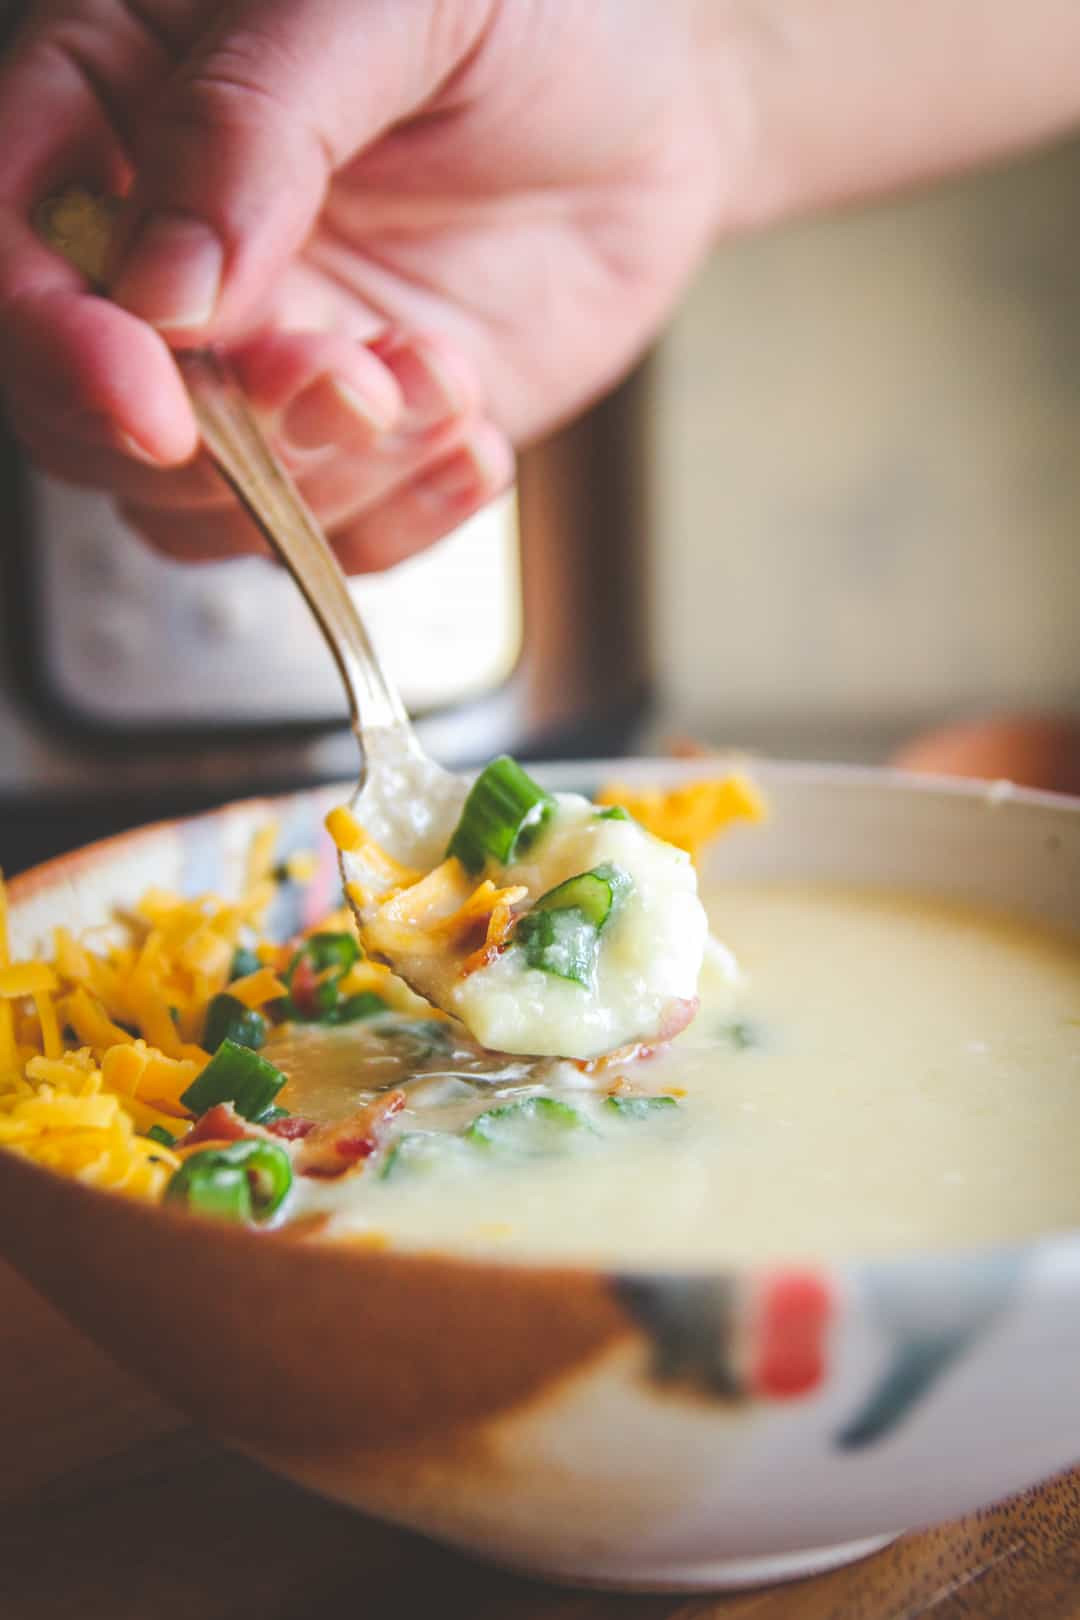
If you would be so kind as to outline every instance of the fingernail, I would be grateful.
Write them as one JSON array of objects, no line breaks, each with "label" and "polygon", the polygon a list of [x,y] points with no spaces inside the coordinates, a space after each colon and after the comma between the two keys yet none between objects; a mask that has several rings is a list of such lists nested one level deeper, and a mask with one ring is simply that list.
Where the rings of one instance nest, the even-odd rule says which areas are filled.
[{"label": "fingernail", "polygon": [[143,464],[160,468],[163,464],[160,460],[131,436],[126,433],[120,432],[117,437],[120,446],[124,453]]},{"label": "fingernail", "polygon": [[354,440],[362,434],[373,438],[389,426],[389,418],[349,383],[337,376],[326,374],[307,386],[285,410],[281,424],[285,437],[298,449],[317,449],[337,442]]},{"label": "fingernail", "polygon": [[451,358],[423,340],[389,332],[370,345],[372,349],[394,375],[401,390],[406,416],[401,425],[405,431],[434,425],[462,412],[471,402],[472,391],[467,375]]},{"label": "fingernail", "polygon": [[487,484],[487,470],[472,446],[463,446],[422,473],[414,483],[414,491],[421,500],[436,506],[439,510],[463,508],[478,500]]},{"label": "fingernail", "polygon": [[203,222],[191,216],[163,214],[151,216],[139,230],[111,289],[114,300],[160,330],[200,328],[212,319],[219,295],[225,254],[220,240]]}]

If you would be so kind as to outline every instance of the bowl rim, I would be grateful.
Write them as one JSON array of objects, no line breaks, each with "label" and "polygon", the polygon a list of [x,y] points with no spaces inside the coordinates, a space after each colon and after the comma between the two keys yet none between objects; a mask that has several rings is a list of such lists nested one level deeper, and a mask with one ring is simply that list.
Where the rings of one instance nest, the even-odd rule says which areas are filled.
[{"label": "bowl rim", "polygon": [[[839,1279],[871,1268],[878,1277],[919,1267],[978,1265],[1066,1250],[1080,1267],[1080,1223],[1013,1240],[877,1253],[854,1252],[843,1256],[773,1257],[755,1261],[663,1263],[592,1261],[578,1258],[457,1252],[438,1248],[376,1249],[342,1239],[321,1239],[300,1226],[240,1227],[146,1201],[127,1200],[132,1216],[190,1228],[193,1222],[224,1243],[332,1249],[341,1265],[427,1267],[433,1262],[498,1275],[529,1273],[550,1278],[562,1275],[703,1286],[738,1282],[780,1272],[803,1272]],[[707,777],[723,770],[763,771],[774,782],[823,782],[833,785],[884,786],[927,798],[941,797],[997,806],[1029,807],[1080,818],[1080,796],[1021,787],[1005,779],[958,778],[883,766],[775,759],[746,752],[727,751],[688,759],[646,755],[612,759],[530,762],[528,768],[551,785],[561,782],[571,791],[601,778],[641,778],[643,786],[652,772],[683,780]],[[29,868],[6,882],[11,909],[133,842],[148,841],[182,825],[210,823],[255,810],[275,814],[296,802],[352,796],[354,782],[329,781],[273,795],[252,795],[186,816],[166,818],[99,839]],[[29,1179],[66,1187],[77,1200],[118,1202],[122,1194],[84,1184],[0,1147],[1,1160]]]}]

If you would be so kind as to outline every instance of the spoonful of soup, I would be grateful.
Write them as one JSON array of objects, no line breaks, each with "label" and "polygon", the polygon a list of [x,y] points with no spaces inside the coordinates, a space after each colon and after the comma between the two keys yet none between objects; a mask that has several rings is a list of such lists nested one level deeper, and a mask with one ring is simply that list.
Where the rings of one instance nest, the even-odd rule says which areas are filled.
[{"label": "spoonful of soup", "polygon": [[[329,542],[270,445],[223,355],[195,349],[174,356],[191,396],[206,449],[304,595],[340,672],[363,762],[361,780],[348,806],[330,816],[346,890],[365,949],[433,1004],[455,1017],[485,1046],[513,1053],[587,1060],[626,1046],[668,1040],[692,1018],[708,929],[689,855],[655,837],[618,807],[599,808],[578,795],[549,795],[508,757],[493,761],[471,785],[427,758],[370,639]],[[42,209],[38,222],[49,243],[92,276],[112,226],[112,208],[83,194],[68,194]]]}]

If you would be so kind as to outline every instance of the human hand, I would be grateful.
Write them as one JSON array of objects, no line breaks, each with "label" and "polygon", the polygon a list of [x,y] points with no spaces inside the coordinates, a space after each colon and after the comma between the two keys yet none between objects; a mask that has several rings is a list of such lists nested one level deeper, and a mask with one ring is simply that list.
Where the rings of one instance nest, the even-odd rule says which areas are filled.
[{"label": "human hand", "polygon": [[[563,6],[512,0],[291,0],[148,0],[105,7],[92,0],[38,0],[0,74],[0,369],[10,419],[39,464],[60,477],[115,492],[127,517],[162,550],[194,560],[261,548],[259,537],[197,449],[196,427],[168,347],[212,341],[229,345],[247,390],[349,569],[384,568],[458,525],[510,480],[510,443],[531,439],[615,380],[654,332],[708,241],[715,217],[717,154],[695,42],[695,4],[618,0]],[[35,203],[72,180],[129,197],[107,302],[35,238],[30,222]]]}]

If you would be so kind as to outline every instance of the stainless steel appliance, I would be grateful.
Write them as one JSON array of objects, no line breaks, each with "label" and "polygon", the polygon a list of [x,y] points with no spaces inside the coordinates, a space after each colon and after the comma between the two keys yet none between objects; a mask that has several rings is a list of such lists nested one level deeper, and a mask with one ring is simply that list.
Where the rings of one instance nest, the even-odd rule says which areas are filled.
[{"label": "stainless steel appliance", "polygon": [[[10,870],[118,827],[234,797],[353,774],[356,759],[333,669],[298,596],[276,567],[253,558],[200,569],[176,566],[150,555],[119,521],[106,499],[40,479],[7,440],[0,465],[6,520],[0,552],[0,864]],[[640,719],[648,686],[642,568],[641,379],[638,375],[578,423],[523,456],[516,495],[477,518],[437,549],[386,576],[357,581],[355,588],[431,750],[451,764],[467,764],[505,748],[526,756],[617,750]]]}]

